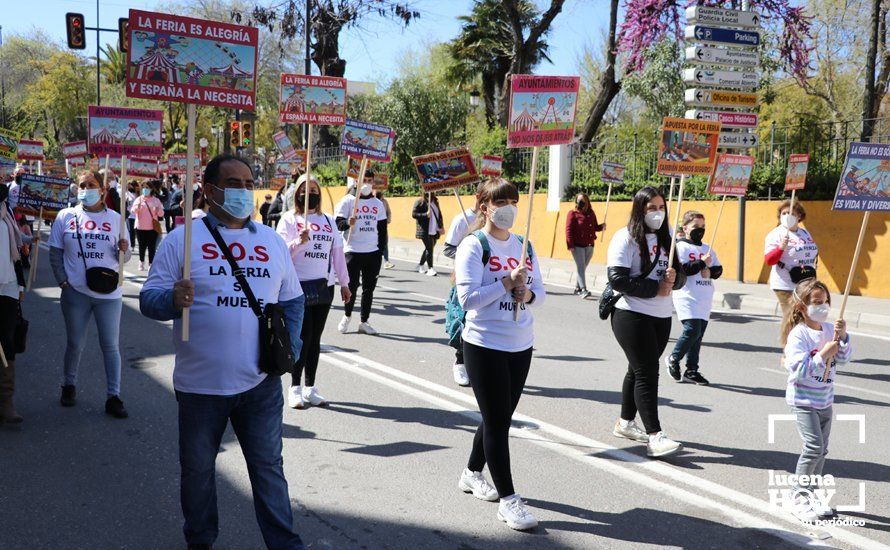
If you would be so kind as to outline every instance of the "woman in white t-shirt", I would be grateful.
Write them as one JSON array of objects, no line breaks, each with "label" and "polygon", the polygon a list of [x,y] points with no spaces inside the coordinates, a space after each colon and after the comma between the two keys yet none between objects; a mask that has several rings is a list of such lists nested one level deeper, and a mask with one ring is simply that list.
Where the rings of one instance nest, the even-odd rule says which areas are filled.
[{"label": "woman in white t-shirt", "polygon": [[[650,185],[638,190],[633,200],[631,214],[627,226],[618,230],[610,242],[607,261],[609,281],[614,291],[623,295],[616,303],[611,316],[612,329],[628,360],[628,369],[623,382],[621,414],[613,429],[614,435],[636,441],[647,442],[647,454],[651,457],[664,456],[678,451],[681,444],[666,437],[661,428],[658,413],[658,379],[660,358],[668,342],[671,326],[672,307],[671,292],[683,287],[686,279],[675,256],[672,267],[667,266],[672,237],[667,222],[666,202],[660,190]],[[639,428],[634,421],[639,411],[645,430]]]},{"label": "woman in white t-shirt", "polygon": [[[315,406],[324,406],[328,402],[318,393],[315,382],[320,353],[321,338],[334,297],[334,282],[339,282],[341,298],[345,304],[350,299],[349,280],[341,235],[337,230],[335,220],[322,212],[322,198],[318,182],[313,176],[310,180],[308,202],[309,211],[308,226],[303,212],[306,199],[306,174],[297,179],[294,209],[283,213],[277,227],[277,233],[282,236],[287,245],[306,299],[301,336],[303,346],[292,375],[292,382],[288,396],[288,403],[291,408],[302,409],[308,404]],[[301,384],[305,371],[305,385]]]},{"label": "woman in white t-shirt", "polygon": [[[508,181],[499,178],[485,181],[477,191],[478,217],[473,227],[482,231],[468,235],[457,248],[455,275],[458,299],[467,316],[462,334],[465,366],[482,416],[482,423],[476,431],[468,463],[459,480],[459,488],[482,500],[494,501],[500,499],[497,517],[513,529],[531,529],[538,523],[514,489],[510,467],[509,432],[512,415],[520,399],[531,364],[534,340],[532,307],[540,306],[546,296],[536,256],[531,246],[525,264],[520,267],[523,245],[521,238],[509,232],[517,216],[518,189]],[[487,463],[495,487],[489,484],[481,472]],[[514,320],[514,310],[519,307],[518,320]]]},{"label": "woman in white t-shirt", "polygon": [[[683,327],[683,331],[671,353],[666,358],[668,373],[677,382],[689,382],[700,385],[710,384],[699,372],[699,356],[702,340],[709,323],[714,291],[713,281],[721,277],[723,269],[716,254],[709,245],[703,244],[705,232],[705,219],[703,214],[697,211],[689,210],[683,215],[681,227],[684,237],[678,240],[676,246],[676,254],[687,278],[686,284],[681,288],[673,292],[673,303]],[[680,361],[686,357],[686,370],[681,376]]]},{"label": "woman in white t-shirt", "polygon": [[[60,301],[67,334],[61,404],[68,407],[76,405],[76,385],[78,368],[90,317],[94,317],[106,372],[107,388],[106,413],[117,418],[126,418],[128,414],[120,398],[121,364],[119,349],[119,333],[122,303],[122,288],[116,284],[119,267],[119,251],[123,251],[124,264],[130,259],[129,239],[120,239],[121,223],[125,223],[118,212],[106,208],[104,198],[106,191],[100,175],[95,172],[85,172],[78,177],[78,205],[61,210],[53,223],[49,242],[50,250],[50,261],[56,281],[62,289]],[[100,270],[107,286],[88,281],[87,270]]]},{"label": "woman in white t-shirt", "polygon": [[440,236],[444,234],[443,220],[437,197],[432,193],[426,193],[413,204],[412,215],[416,222],[416,238],[420,240],[424,247],[418,266],[418,273],[436,277],[437,273],[433,266],[435,244]]},{"label": "woman in white t-shirt", "polygon": [[792,293],[798,283],[806,278],[815,277],[815,268],[818,255],[818,247],[809,232],[798,225],[806,218],[806,212],[800,202],[794,202],[794,213],[791,212],[791,200],[784,200],[777,209],[778,225],[766,235],[765,241],[764,260],[771,268],[769,280],[770,288],[775,292],[783,314],[783,318],[787,317],[792,309]]},{"label": "woman in white t-shirt", "polygon": [[[372,195],[372,185],[366,182],[359,187],[357,200],[354,178],[348,178],[350,190],[335,208],[337,229],[343,233],[345,241],[344,249],[349,277],[349,288],[351,295],[344,307],[344,316],[338,324],[338,330],[342,333],[347,333],[360,283],[362,291],[360,322],[357,332],[373,336],[378,333],[368,322],[373,302],[373,297],[382,263],[382,250],[387,240],[387,219],[386,208],[383,203]],[[374,174],[366,171],[366,181],[373,179]]]}]

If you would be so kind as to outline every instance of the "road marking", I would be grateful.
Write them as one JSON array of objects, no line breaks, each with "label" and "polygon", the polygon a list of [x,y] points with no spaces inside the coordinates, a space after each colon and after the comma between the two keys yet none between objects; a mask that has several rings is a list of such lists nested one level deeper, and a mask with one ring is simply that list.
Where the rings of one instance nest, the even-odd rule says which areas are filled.
[{"label": "road marking", "polygon": [[[700,508],[710,508],[718,511],[728,519],[727,524],[756,528],[799,546],[824,546],[817,536],[804,535],[735,507],[714,500],[621,464],[631,463],[655,474],[664,474],[663,470],[676,470],[663,463],[652,461],[524,415],[517,413],[512,418],[521,422],[532,422],[539,426],[539,432],[546,432],[558,439],[569,439],[567,444],[527,430],[511,428],[511,434],[572,459],[621,477],[645,487]],[[478,413],[452,401],[393,379],[383,374],[389,374],[454,399],[475,409],[475,401],[467,395],[351,353],[336,351],[336,347],[324,346],[321,360],[447,410],[461,414],[478,422],[480,418]],[[760,513],[769,513],[773,517],[797,528],[802,527],[794,517],[784,512],[771,510],[769,503],[677,470],[670,477],[687,485],[694,491],[704,489],[716,496],[753,509]],[[830,528],[825,531],[836,538],[857,546],[888,548],[871,540],[838,528]],[[596,456],[591,454],[590,449],[598,449]],[[383,373],[372,372],[366,366]]]},{"label": "road marking", "polygon": [[[842,388],[861,392],[878,396],[890,400],[890,393],[880,392],[875,390],[871,390],[859,387],[836,382],[834,382],[834,386]],[[788,373],[785,371],[764,367],[759,367],[760,370],[773,373],[780,374],[787,377]]]},{"label": "road marking", "polygon": [[[672,479],[699,492],[703,491],[760,513],[768,513],[793,525],[800,526],[799,522],[789,514],[781,511],[773,511],[768,502],[719,484],[682,471],[665,463],[639,456],[546,422],[520,413],[514,413],[513,419],[539,426],[538,432],[548,434],[569,444],[544,439],[551,445],[568,449],[579,447],[585,450],[582,455],[593,465],[607,470],[615,462],[630,463],[648,472]],[[353,353],[345,352],[334,346],[323,345],[322,359],[338,365],[345,362],[361,374],[366,373],[369,368],[441,395],[475,409],[477,404],[472,396]],[[871,548],[890,548],[884,545],[838,527],[828,527],[823,529],[836,538],[856,546]],[[621,470],[618,474],[638,482],[648,487],[651,479],[642,473],[623,466],[615,466]],[[726,507],[722,504],[714,502],[718,506],[728,508],[732,513],[747,515],[747,513]],[[590,449],[597,449],[597,456],[589,456]],[[667,485],[673,490],[683,490],[682,487]],[[522,431],[523,437],[529,437],[530,432]],[[334,356],[341,360],[336,364]],[[418,390],[412,388],[412,395]],[[699,500],[704,497],[695,495]],[[434,399],[441,399],[433,394]]]}]

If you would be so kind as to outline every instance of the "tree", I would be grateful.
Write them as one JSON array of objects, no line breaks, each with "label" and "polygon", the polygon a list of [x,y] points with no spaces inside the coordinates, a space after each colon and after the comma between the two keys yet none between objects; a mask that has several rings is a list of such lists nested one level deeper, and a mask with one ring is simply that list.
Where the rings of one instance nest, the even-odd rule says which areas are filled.
[{"label": "tree", "polygon": [[648,116],[659,124],[665,116],[682,117],[684,112],[684,84],[681,76],[682,62],[682,54],[679,43],[672,38],[666,37],[649,48],[651,50],[645,55],[648,61],[644,68],[625,77],[622,86],[625,93],[641,100],[646,104]]},{"label": "tree", "polygon": [[28,122],[18,125],[27,135],[42,134],[52,150],[65,141],[86,138],[86,126],[84,118],[89,105],[95,102],[95,88],[92,84],[93,69],[81,58],[67,51],[58,51],[35,66],[40,73],[40,77],[26,86],[26,98],[20,107]]},{"label": "tree", "polygon": [[[623,77],[643,69],[648,61],[646,56],[652,46],[669,35],[678,41],[682,41],[682,14],[687,6],[697,3],[693,0],[627,0],[625,7],[625,18],[617,32],[612,32],[616,27],[619,4],[617,0],[611,0],[607,63],[598,96],[588,114],[580,136],[581,141],[590,141],[596,133],[611,102],[621,88],[619,73]],[[789,0],[750,0],[750,9],[757,9],[763,22],[780,37],[778,43],[779,51],[786,70],[793,75],[805,74],[809,64],[811,46],[806,43],[811,36],[811,20],[804,13],[802,7],[793,7]],[[707,0],[706,5],[737,7],[735,0]],[[618,64],[618,54],[624,54],[624,67],[619,71]]]},{"label": "tree", "polygon": [[127,54],[119,50],[110,44],[106,44],[105,48],[101,49],[101,53],[105,55],[106,59],[101,66],[101,70],[106,82],[111,85],[122,85],[125,83],[127,74]]},{"label": "tree", "polygon": [[[450,62],[447,71],[448,80],[464,91],[481,93],[485,110],[486,123],[492,128],[497,121],[498,113],[497,99],[498,91],[510,69],[513,40],[507,13],[500,0],[475,0],[471,14],[458,17],[462,24],[459,35],[448,44]],[[522,0],[517,4],[523,29],[531,29],[539,13],[534,3],[528,0]],[[543,60],[549,60],[547,43],[539,39],[521,72],[530,72]]]},{"label": "tree", "polygon": [[[536,21],[524,22],[522,11],[523,0],[502,0],[502,6],[506,12],[512,41],[510,51],[510,67],[501,84],[501,90],[499,100],[499,120],[502,126],[507,126],[509,114],[510,76],[514,74],[522,74],[528,71],[535,56],[539,54],[544,35],[548,32],[554,19],[561,11],[565,0],[551,0],[549,7]],[[524,35],[528,27],[528,36]]]},{"label": "tree", "polygon": [[882,70],[883,82],[876,82],[877,61],[879,49],[886,50],[886,9],[882,5],[882,0],[871,0],[871,16],[869,22],[870,37],[865,67],[865,83],[862,104],[862,113],[863,121],[860,139],[864,141],[869,141],[874,131],[875,121],[880,108],[881,99],[887,88],[887,72]]}]

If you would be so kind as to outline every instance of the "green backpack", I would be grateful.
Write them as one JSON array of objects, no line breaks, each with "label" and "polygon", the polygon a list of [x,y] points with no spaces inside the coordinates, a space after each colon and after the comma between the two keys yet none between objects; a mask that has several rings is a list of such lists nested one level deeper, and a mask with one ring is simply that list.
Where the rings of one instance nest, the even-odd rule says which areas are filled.
[{"label": "green backpack", "polygon": [[[461,345],[461,336],[465,323],[466,313],[461,306],[457,295],[456,284],[451,289],[449,296],[445,304],[446,315],[445,322],[445,330],[449,338],[448,344],[455,349],[460,349]],[[483,231],[479,230],[472,234],[479,240],[483,250],[482,261],[483,266],[487,265],[490,258],[490,246],[487,238]],[[529,258],[534,257],[530,242],[528,252]],[[516,235],[521,244],[524,240],[522,236]]]}]

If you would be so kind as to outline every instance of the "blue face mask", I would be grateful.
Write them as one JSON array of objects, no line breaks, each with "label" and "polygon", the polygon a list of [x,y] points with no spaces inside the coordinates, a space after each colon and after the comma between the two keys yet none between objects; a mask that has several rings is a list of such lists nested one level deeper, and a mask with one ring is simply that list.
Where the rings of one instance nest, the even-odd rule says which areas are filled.
[{"label": "blue face mask", "polygon": [[145,188],[141,190],[141,192],[142,196],[146,196],[146,197],[150,195],[151,191],[150,189]]},{"label": "blue face mask", "polygon": [[254,209],[253,198],[253,193],[251,190],[242,188],[224,188],[224,202],[221,204],[217,203],[217,205],[234,218],[241,220],[249,218]]},{"label": "blue face mask", "polygon": [[100,194],[98,189],[79,189],[77,196],[78,200],[84,205],[88,207],[91,207],[98,203],[101,198]]}]

